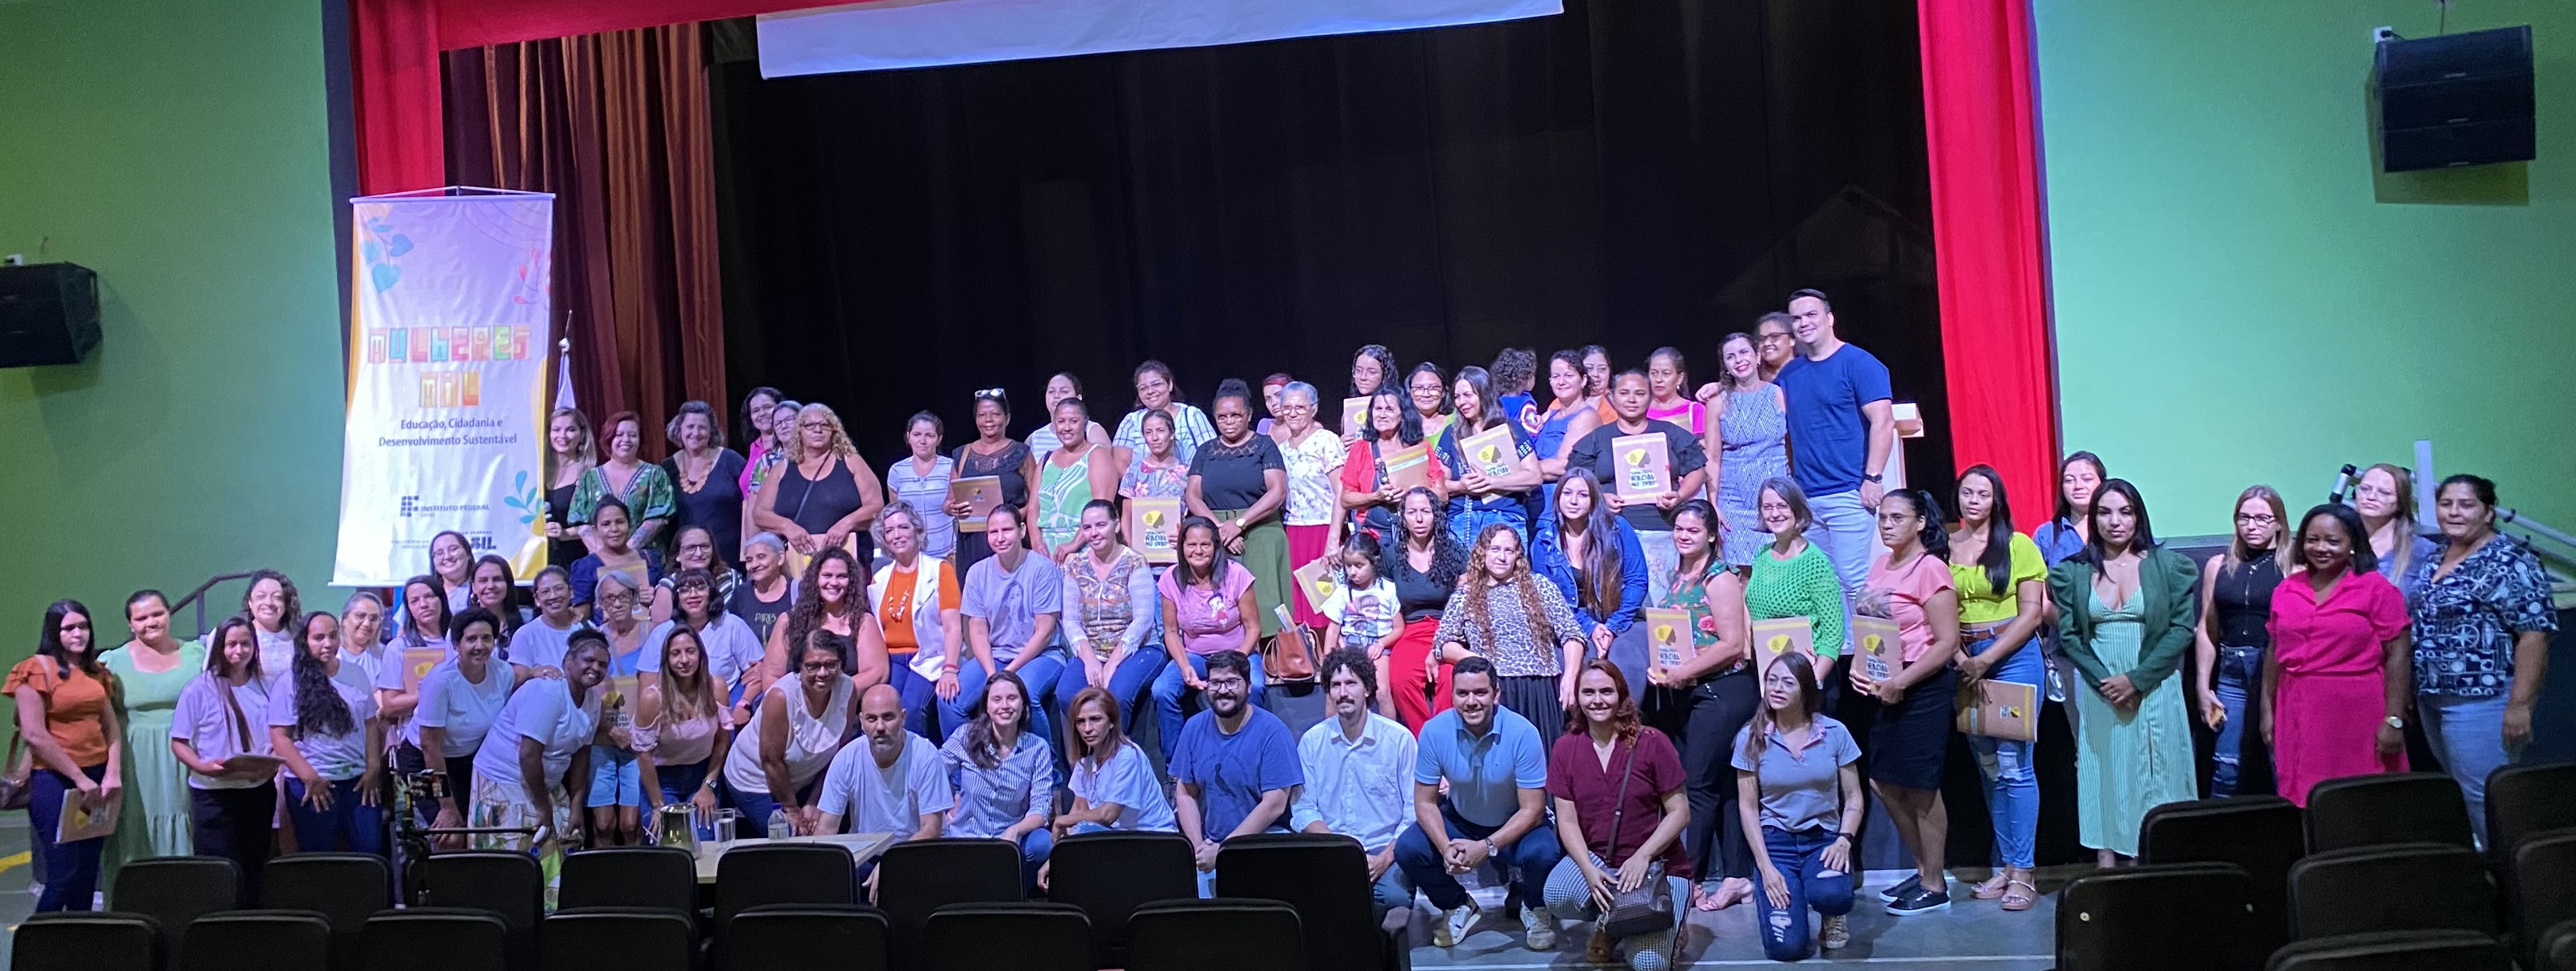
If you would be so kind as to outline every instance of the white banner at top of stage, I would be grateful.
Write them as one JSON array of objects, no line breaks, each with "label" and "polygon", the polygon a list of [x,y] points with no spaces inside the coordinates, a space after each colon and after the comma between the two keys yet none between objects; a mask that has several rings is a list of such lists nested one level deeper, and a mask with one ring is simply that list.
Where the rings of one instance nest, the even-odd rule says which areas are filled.
[{"label": "white banner at top of stage", "polygon": [[763,15],[758,18],[758,46],[763,77],[922,67],[1151,49],[1189,47],[1492,22],[1561,13],[1562,0],[877,0],[866,3]]}]

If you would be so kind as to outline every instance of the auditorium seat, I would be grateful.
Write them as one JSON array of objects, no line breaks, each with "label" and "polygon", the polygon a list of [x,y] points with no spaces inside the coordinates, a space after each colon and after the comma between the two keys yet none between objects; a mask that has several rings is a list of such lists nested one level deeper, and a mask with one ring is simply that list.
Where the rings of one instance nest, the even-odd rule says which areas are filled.
[{"label": "auditorium seat", "polygon": [[2513,964],[2502,945],[2491,937],[2460,929],[2374,932],[2295,942],[2272,954],[2265,971],[2513,971]]},{"label": "auditorium seat", "polygon": [[875,908],[862,905],[832,906],[774,904],[750,908],[735,915],[724,935],[715,941],[716,971],[778,971],[784,969],[829,967],[834,971],[885,971],[889,966],[890,931],[885,916]]},{"label": "auditorium seat", "polygon": [[[1041,902],[954,904],[937,909],[928,919],[922,931],[921,960],[911,971],[1092,971],[1089,922],[1081,909],[1070,904]],[[1007,950],[997,951],[990,944],[995,941],[1010,941]]]},{"label": "auditorium seat", "polygon": [[366,919],[360,931],[359,956],[365,971],[458,971],[462,969],[489,969],[507,965],[509,930],[506,920],[491,911],[461,908],[417,907],[399,910],[385,910]]},{"label": "auditorium seat", "polygon": [[331,924],[331,967],[336,971],[359,971],[360,937],[367,919],[392,905],[390,868],[383,857],[362,853],[320,852],[283,855],[266,862],[258,902],[263,909],[315,911]]},{"label": "auditorium seat", "polygon": [[2164,804],[2151,809],[2142,823],[2141,864],[2200,863],[2228,863],[2240,868],[2249,876],[2253,907],[2252,944],[2257,954],[2265,954],[2291,940],[2288,873],[2307,852],[2305,822],[2298,806],[2279,796],[2257,795]]},{"label": "auditorium seat", "polygon": [[2576,920],[2568,920],[2554,926],[2541,936],[2535,949],[2537,956],[2533,963],[2534,971],[2576,971]]},{"label": "auditorium seat", "polygon": [[1311,971],[1396,971],[1406,965],[1410,951],[1406,930],[1381,927],[1374,913],[1372,883],[1367,872],[1367,854],[1356,840],[1337,834],[1272,833],[1233,837],[1224,842],[1217,857],[1215,892],[1222,897],[1279,900],[1290,904],[1300,917]]},{"label": "auditorium seat", "polygon": [[848,849],[833,843],[758,843],[731,847],[718,858],[714,905],[714,933],[720,937],[734,916],[753,907],[775,904],[818,905],[850,905],[859,900],[855,861]]},{"label": "auditorium seat", "polygon": [[2310,789],[2307,811],[2309,850],[2317,852],[2373,845],[2427,842],[2474,848],[2475,844],[2464,797],[2458,784],[2445,774],[2425,772],[2357,775],[2327,780]]},{"label": "auditorium seat", "polygon": [[588,910],[602,908],[658,908],[691,915],[699,908],[696,862],[688,851],[675,847],[615,847],[572,852],[563,857],[556,903],[560,910]]},{"label": "auditorium seat", "polygon": [[2497,892],[2481,856],[2467,848],[2425,843],[2351,848],[2312,855],[2292,867],[2289,876],[2297,939],[2305,940],[2377,931],[2456,929],[2494,936],[2500,932]]},{"label": "auditorium seat", "polygon": [[547,971],[693,971],[697,946],[695,924],[688,915],[664,908],[642,907],[600,907],[562,910],[546,918],[540,932],[540,965]]},{"label": "auditorium seat", "polygon": [[420,863],[420,899],[412,903],[424,907],[460,907],[488,911],[502,918],[509,936],[506,964],[510,971],[535,971],[537,929],[544,913],[544,876],[538,860],[526,853],[493,850],[435,853]]},{"label": "auditorium seat", "polygon": [[944,838],[901,842],[887,848],[877,864],[877,898],[890,923],[894,966],[908,969],[920,966],[921,935],[928,918],[940,908],[954,904],[1018,902],[1026,898],[1019,846],[1005,840]]},{"label": "auditorium seat", "polygon": [[152,919],[161,931],[163,953],[175,959],[185,930],[199,915],[241,907],[241,876],[237,864],[228,858],[213,856],[183,856],[140,859],[124,864],[107,902],[110,910],[143,915]]},{"label": "auditorium seat", "polygon": [[2251,880],[2242,868],[2222,863],[2153,864],[2096,872],[2075,878],[2061,892],[2056,911],[2057,971],[2130,971],[2171,968],[2198,971],[2249,971],[2259,965],[2261,953],[2251,931]]},{"label": "auditorium seat", "polygon": [[1310,971],[1299,916],[1295,908],[1275,900],[1217,898],[1160,901],[1138,908],[1130,919],[1129,959],[1124,971],[1207,971],[1218,967],[1230,971]]},{"label": "auditorium seat", "polygon": [[2522,838],[2534,833],[2576,827],[2576,762],[2500,766],[2488,776],[2484,802],[2489,853],[2499,861],[2509,860]]},{"label": "auditorium seat", "polygon": [[1142,831],[1102,831],[1070,835],[1056,844],[1050,856],[1048,900],[1081,906],[1090,922],[1093,966],[1105,968],[1123,967],[1126,961],[1129,916],[1140,906],[1154,901],[1197,897],[1195,858],[1187,839],[1178,834]]},{"label": "auditorium seat", "polygon": [[330,963],[331,928],[323,915],[312,911],[264,910],[222,910],[199,916],[185,928],[172,971],[326,971]]},{"label": "auditorium seat", "polygon": [[2538,936],[2563,923],[2576,920],[2576,828],[2528,835],[2516,850],[2514,859],[2515,889],[2509,900],[2513,925],[2522,940],[2536,945]]},{"label": "auditorium seat", "polygon": [[8,966],[14,971],[161,971],[163,958],[162,930],[154,919],[142,914],[111,911],[70,911],[33,914],[14,931]]}]

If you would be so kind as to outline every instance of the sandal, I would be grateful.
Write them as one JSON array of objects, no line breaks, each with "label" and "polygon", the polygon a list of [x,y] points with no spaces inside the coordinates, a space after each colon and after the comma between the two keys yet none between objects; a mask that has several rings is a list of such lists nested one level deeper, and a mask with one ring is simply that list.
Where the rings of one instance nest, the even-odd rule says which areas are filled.
[{"label": "sandal", "polygon": [[1743,878],[1726,878],[1712,888],[1703,883],[1695,890],[1693,904],[1695,909],[1706,912],[1721,911],[1749,900],[1752,892],[1750,881]]},{"label": "sandal", "polygon": [[1975,885],[1971,890],[1972,898],[1978,900],[1993,900],[2005,894],[2011,881],[2009,871],[1999,870],[1987,880]]},{"label": "sandal", "polygon": [[2035,904],[2038,892],[2034,884],[2030,881],[2018,879],[2009,879],[2001,899],[2001,909],[2007,911],[2025,911],[2031,909]]}]

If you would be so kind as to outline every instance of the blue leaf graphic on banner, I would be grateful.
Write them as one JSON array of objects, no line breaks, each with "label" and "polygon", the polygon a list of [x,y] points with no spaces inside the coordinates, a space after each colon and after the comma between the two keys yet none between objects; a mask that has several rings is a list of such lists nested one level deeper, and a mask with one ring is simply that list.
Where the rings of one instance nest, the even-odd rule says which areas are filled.
[{"label": "blue leaf graphic on banner", "polygon": [[362,244],[362,259],[365,264],[372,265],[378,263],[381,259],[381,247],[375,240],[368,240]]},{"label": "blue leaf graphic on banner", "polygon": [[526,471],[520,469],[514,477],[513,491],[524,489],[526,486],[528,475]]},{"label": "blue leaf graphic on banner", "polygon": [[370,275],[374,289],[379,293],[394,287],[400,275],[400,267],[390,264],[378,264],[370,267]]},{"label": "blue leaf graphic on banner", "polygon": [[412,241],[405,235],[394,235],[388,242],[387,250],[390,257],[399,257],[410,251],[413,247]]}]

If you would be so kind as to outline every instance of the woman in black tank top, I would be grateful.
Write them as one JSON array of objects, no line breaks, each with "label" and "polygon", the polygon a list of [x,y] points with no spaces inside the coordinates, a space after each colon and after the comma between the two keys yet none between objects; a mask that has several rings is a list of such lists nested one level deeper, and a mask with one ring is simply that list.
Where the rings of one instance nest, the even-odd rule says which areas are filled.
[{"label": "woman in black tank top", "polygon": [[2196,633],[2195,678],[2201,728],[2210,733],[2209,795],[2214,798],[2272,793],[2275,788],[2269,752],[2252,728],[2259,723],[2266,703],[2261,691],[2261,670],[2270,639],[2267,625],[2273,593],[2285,578],[2277,552],[2293,527],[2286,518],[2284,502],[2275,490],[2258,484],[2241,493],[2234,515],[2234,535],[2229,550],[2211,557],[2202,573],[2203,622]]},{"label": "woman in black tank top", "polygon": [[755,527],[780,534],[792,552],[809,554],[837,545],[852,549],[859,563],[870,563],[873,551],[867,527],[883,504],[883,489],[874,472],[859,460],[836,415],[824,404],[809,404],[798,414],[786,461],[775,472],[774,479],[758,492]]}]

